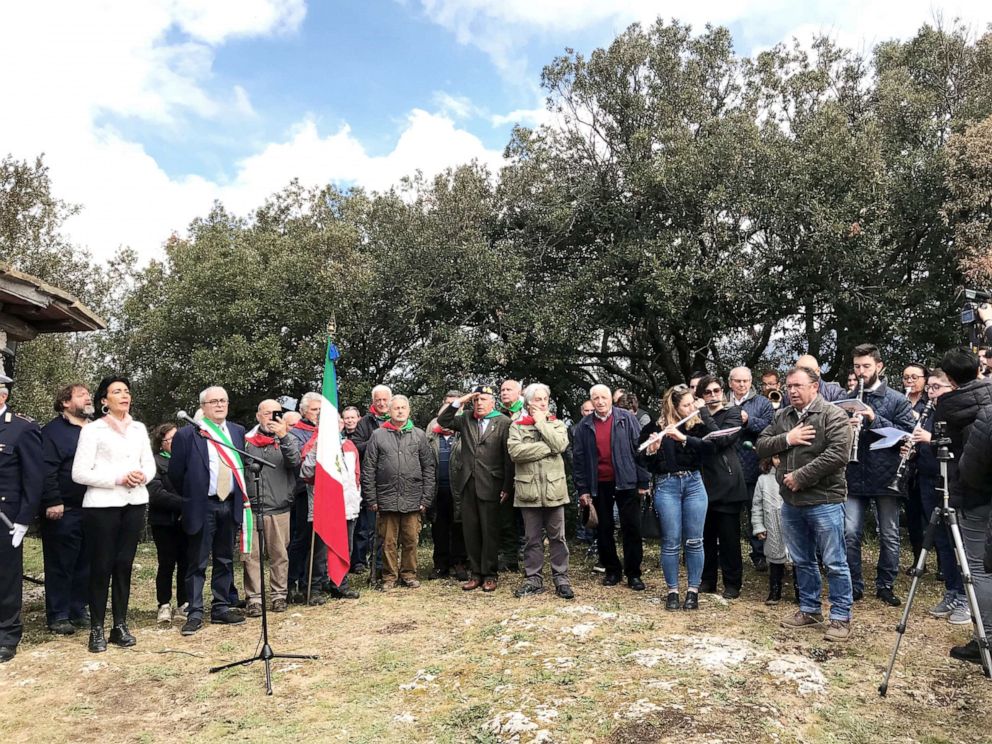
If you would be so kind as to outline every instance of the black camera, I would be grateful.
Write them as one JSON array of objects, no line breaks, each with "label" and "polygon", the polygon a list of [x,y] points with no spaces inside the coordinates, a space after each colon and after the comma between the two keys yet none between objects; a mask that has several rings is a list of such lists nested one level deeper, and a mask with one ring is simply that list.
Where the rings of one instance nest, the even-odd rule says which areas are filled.
[{"label": "black camera", "polygon": [[983,335],[984,329],[983,324],[978,315],[978,309],[992,302],[992,293],[982,290],[959,288],[956,299],[961,302],[960,321],[962,325],[968,328],[969,338],[969,343],[974,349],[985,345],[983,341]]}]

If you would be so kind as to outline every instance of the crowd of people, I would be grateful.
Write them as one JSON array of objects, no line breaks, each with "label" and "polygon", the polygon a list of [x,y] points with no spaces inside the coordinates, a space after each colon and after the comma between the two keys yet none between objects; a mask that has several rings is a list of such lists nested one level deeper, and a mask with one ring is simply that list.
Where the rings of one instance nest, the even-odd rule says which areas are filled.
[{"label": "crowd of people", "polygon": [[[768,573],[767,605],[779,604],[789,577],[798,607],[780,622],[786,628],[819,628],[830,642],[849,639],[854,606],[867,592],[861,552],[867,515],[874,513],[879,545],[873,596],[887,607],[902,604],[894,586],[900,570],[900,523],[905,524],[916,561],[924,546],[924,527],[946,488],[935,453],[934,423],[946,421],[946,443],[954,453],[946,484],[951,505],[955,506],[985,633],[992,633],[992,384],[979,356],[966,349],[951,350],[934,370],[918,363],[905,366],[898,386],[889,384],[878,348],[867,343],[854,348],[846,387],[823,379],[816,358],[803,355],[785,374],[764,369],[758,391],[748,367],[731,369],[727,381],[705,372],[663,391],[657,416],[643,409],[634,394],[595,384],[570,427],[552,412],[552,391],[539,381],[523,386],[515,380],[446,392],[436,416],[424,430],[413,424],[409,398],[378,384],[366,413],[350,406],[342,409],[337,431],[319,431],[321,395],[307,392],[294,413],[270,398],[259,402],[252,430],[228,420],[229,394],[217,385],[201,391],[196,426],[165,422],[148,431],[131,417],[130,381],[121,375],[104,378],[92,394],[83,383],[67,385],[53,398],[54,418],[43,427],[7,408],[8,388],[0,386],[0,504],[12,537],[0,540],[0,660],[13,659],[21,634],[22,540],[38,511],[43,550],[46,624],[53,634],[85,632],[92,652],[137,643],[127,624],[131,577],[137,546],[147,523],[156,548],[158,623],[181,622],[181,635],[194,635],[205,623],[240,624],[263,613],[263,596],[277,614],[292,604],[359,599],[354,579],[330,580],[327,547],[314,529],[314,485],[319,437],[340,437],[351,578],[369,572],[381,591],[419,588],[418,544],[427,519],[434,553],[430,579],[456,579],[464,591],[497,592],[500,578],[516,576],[515,597],[544,593],[546,555],[555,596],[573,600],[565,510],[577,507],[577,538],[595,544],[602,584],[643,591],[644,536],[658,536],[665,610],[696,611],[701,592],[739,599],[744,581],[744,538],[755,570]],[[937,530],[935,570],[946,591],[929,613],[957,625],[973,624],[961,572],[946,530]],[[982,663],[975,638],[950,650],[956,659]],[[251,477],[249,464],[259,457],[272,464]],[[243,577],[240,592],[234,571],[239,552]],[[210,565],[210,610],[203,598]],[[825,573],[828,601],[826,618],[821,598]]]}]

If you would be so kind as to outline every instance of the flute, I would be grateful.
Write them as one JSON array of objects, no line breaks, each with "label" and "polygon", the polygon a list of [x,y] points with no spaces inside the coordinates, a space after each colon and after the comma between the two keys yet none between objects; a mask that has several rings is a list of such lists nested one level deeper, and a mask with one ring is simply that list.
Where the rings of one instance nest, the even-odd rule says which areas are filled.
[{"label": "flute", "polygon": [[[643,443],[639,446],[638,451],[642,451],[655,442],[661,440],[663,436],[663,432],[655,432]],[[698,412],[694,412],[673,425],[676,428],[684,424],[693,418],[699,415]]]}]

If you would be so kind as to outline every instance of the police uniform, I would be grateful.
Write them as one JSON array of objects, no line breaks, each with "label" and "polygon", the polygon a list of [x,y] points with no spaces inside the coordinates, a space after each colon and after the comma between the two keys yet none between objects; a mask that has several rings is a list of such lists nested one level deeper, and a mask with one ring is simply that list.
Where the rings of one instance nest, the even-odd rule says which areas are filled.
[{"label": "police uniform", "polygon": [[[36,515],[40,504],[43,486],[43,454],[41,428],[31,419],[4,406],[0,410],[0,510],[14,524],[29,525]],[[0,662],[11,659],[22,635],[21,609],[22,601],[23,547],[13,548],[10,532],[5,524],[0,524]]]}]

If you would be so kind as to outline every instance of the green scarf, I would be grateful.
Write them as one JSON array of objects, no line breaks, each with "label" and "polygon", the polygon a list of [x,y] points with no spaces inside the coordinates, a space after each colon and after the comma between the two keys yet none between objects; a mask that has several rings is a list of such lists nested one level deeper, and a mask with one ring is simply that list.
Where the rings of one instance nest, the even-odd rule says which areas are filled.
[{"label": "green scarf", "polygon": [[508,406],[501,404],[501,406],[506,413],[510,415],[515,414],[520,411],[523,407],[523,401],[520,397],[517,400]]},{"label": "green scarf", "polygon": [[383,428],[403,433],[411,431],[414,427],[412,419],[408,419],[401,427],[397,427],[392,421],[388,421],[383,424]]},{"label": "green scarf", "polygon": [[499,411],[494,409],[489,413],[484,416],[479,416],[476,414],[472,414],[476,420],[488,419],[497,417],[504,414]]},{"label": "green scarf", "polygon": [[171,459],[171,453],[166,451],[162,450],[159,454],[166,459]]}]

